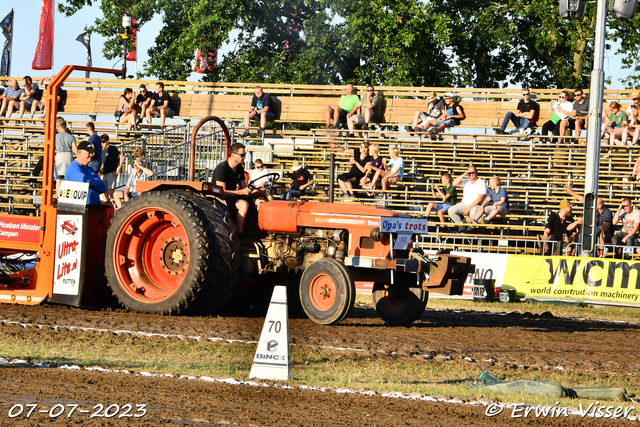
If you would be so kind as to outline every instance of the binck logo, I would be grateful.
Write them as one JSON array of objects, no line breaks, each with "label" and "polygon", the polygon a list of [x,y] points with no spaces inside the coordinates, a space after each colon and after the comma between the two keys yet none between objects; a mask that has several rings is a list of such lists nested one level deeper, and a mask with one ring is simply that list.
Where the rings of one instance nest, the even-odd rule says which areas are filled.
[{"label": "binck logo", "polygon": [[272,353],[277,351],[278,349],[278,342],[275,340],[270,340],[267,344],[267,351],[272,352]]}]

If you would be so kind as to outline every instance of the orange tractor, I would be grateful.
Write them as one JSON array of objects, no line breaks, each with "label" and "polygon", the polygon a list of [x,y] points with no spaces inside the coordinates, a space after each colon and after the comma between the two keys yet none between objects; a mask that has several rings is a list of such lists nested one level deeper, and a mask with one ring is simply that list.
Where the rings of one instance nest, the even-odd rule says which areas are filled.
[{"label": "orange tractor", "polygon": [[[287,284],[290,305],[301,307],[314,322],[334,325],[345,318],[354,304],[357,281],[373,283],[373,298],[376,311],[386,323],[405,324],[416,320],[425,310],[429,291],[461,296],[465,279],[472,269],[470,259],[446,254],[426,255],[414,245],[414,235],[427,232],[427,220],[413,218],[385,209],[345,203],[266,201],[249,212],[242,237],[238,237],[221,188],[210,183],[193,181],[196,132],[206,121],[216,120],[225,132],[228,157],[230,141],[224,122],[212,117],[203,119],[193,130],[190,180],[186,182],[166,181],[139,182],[137,189],[141,194],[125,204],[114,216],[111,205],[89,206],[82,212],[62,212],[53,197],[53,147],[56,110],[52,95],[72,70],[85,68],[67,66],[55,77],[47,89],[45,156],[42,196],[42,214],[38,217],[0,214],[0,233],[15,231],[10,237],[0,239],[0,263],[5,267],[0,277],[0,302],[38,304],[44,301],[80,306],[100,296],[99,290],[105,290],[104,276],[111,291],[125,308],[146,313],[177,314],[195,306],[213,313],[227,303],[240,283],[256,283],[263,289],[278,284]],[[25,256],[31,260],[20,268],[7,269]],[[279,174],[271,174],[273,184]]]}]

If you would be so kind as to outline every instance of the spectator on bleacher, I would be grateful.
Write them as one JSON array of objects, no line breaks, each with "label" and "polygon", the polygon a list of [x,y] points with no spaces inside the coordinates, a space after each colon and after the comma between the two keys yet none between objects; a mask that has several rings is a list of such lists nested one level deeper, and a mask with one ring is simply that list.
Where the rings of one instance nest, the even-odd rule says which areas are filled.
[{"label": "spectator on bleacher", "polygon": [[81,141],[77,147],[77,158],[69,164],[64,173],[65,179],[69,181],[81,182],[85,182],[89,184],[88,197],[86,203],[88,205],[100,205],[100,194],[106,193],[106,187],[103,181],[92,168],[88,166],[89,161],[95,153],[92,144],[87,141]]},{"label": "spectator on bleacher", "polygon": [[[531,133],[531,129],[536,126],[536,121],[539,116],[540,108],[539,104],[530,98],[530,89],[526,88],[522,90],[523,99],[518,103],[516,113],[509,111],[505,116],[501,128],[495,134],[500,134]],[[506,132],[506,128],[511,120],[515,127],[513,131]]]},{"label": "spectator on bleacher", "polygon": [[362,129],[368,129],[368,125],[372,122],[376,123],[380,121],[381,116],[380,109],[380,98],[371,84],[366,87],[366,92],[356,106],[358,112],[347,119],[347,124],[350,136],[354,136],[355,124],[364,125]]},{"label": "spectator on bleacher", "polygon": [[383,160],[379,153],[379,144],[371,144],[369,147],[370,160],[365,166],[365,174],[360,181],[360,187],[367,189],[367,196],[373,196],[376,186],[374,183],[374,178],[376,173],[380,170],[384,170],[385,168]]},{"label": "spectator on bleacher", "polygon": [[447,92],[444,96],[444,101],[445,107],[438,119],[431,118],[422,124],[427,127],[427,132],[433,134],[440,132],[446,128],[449,128],[460,125],[461,121],[466,117],[458,101],[455,100],[455,94],[451,92]]},{"label": "spectator on bleacher", "polygon": [[252,195],[252,190],[248,188],[245,176],[245,171],[242,165],[246,156],[246,149],[243,143],[233,143],[230,148],[230,154],[228,159],[218,164],[214,171],[214,176],[215,184],[223,188],[225,201],[230,210],[236,210],[236,219],[237,233],[242,233],[246,216],[249,208],[249,204],[254,202],[246,196]]},{"label": "spectator on bleacher", "polygon": [[461,224],[464,216],[475,218],[482,202],[487,194],[487,187],[485,181],[478,177],[477,169],[474,165],[470,165],[467,170],[453,181],[453,186],[463,185],[463,194],[462,201],[451,207],[448,212],[450,217],[454,223]]},{"label": "spectator on bleacher", "polygon": [[445,172],[441,176],[442,187],[439,187],[433,184],[430,186],[432,197],[438,197],[441,199],[441,203],[430,202],[427,206],[424,216],[426,219],[434,208],[441,222],[444,223],[445,219],[444,215],[448,213],[448,211],[453,205],[457,204],[457,188],[452,183],[452,178],[450,174]]},{"label": "spectator on bleacher", "polygon": [[114,199],[117,209],[122,208],[123,198],[125,203],[127,202],[132,198],[138,195],[136,188],[137,182],[150,180],[154,173],[150,168],[145,167],[140,159],[136,159],[133,164],[134,168],[134,172],[128,178],[124,191],[116,191],[114,194]]},{"label": "spectator on bleacher", "polygon": [[389,150],[390,159],[385,170],[380,169],[373,178],[372,186],[375,186],[376,182],[380,180],[383,191],[387,191],[389,186],[390,185],[402,181],[405,167],[403,158],[399,156],[399,149],[396,147],[391,147]]},{"label": "spectator on bleacher", "polygon": [[2,104],[0,108],[0,117],[6,112],[6,117],[10,118],[14,110],[14,109],[18,110],[20,95],[22,92],[20,88],[16,79],[12,79],[9,87],[7,87],[0,97],[2,100]]},{"label": "spectator on bleacher", "polygon": [[[497,216],[504,216],[510,213],[510,207],[508,195],[505,188],[501,186],[501,182],[500,178],[495,176],[490,178],[489,183],[489,190],[488,195],[484,199],[474,218],[471,222],[478,224],[485,224],[492,221]],[[486,214],[486,218],[483,218],[483,214]]]},{"label": "spectator on bleacher", "polygon": [[125,157],[119,151],[115,146],[110,145],[110,137],[106,134],[101,135],[102,149],[102,166],[101,170],[106,187],[106,198],[108,202],[111,202],[113,198],[117,178],[125,161]]},{"label": "spectator on bleacher", "polygon": [[145,158],[147,154],[146,150],[143,149],[139,147],[134,149],[133,154],[134,158],[140,160],[142,166],[148,169],[152,169],[152,167],[151,162],[147,159]]},{"label": "spectator on bleacher", "polygon": [[139,93],[136,97],[136,101],[135,102],[138,107],[139,117],[137,123],[141,123],[143,118],[146,117],[146,113],[152,100],[153,92],[148,91],[145,84],[141,84],[139,87]]},{"label": "spectator on bleacher", "polygon": [[[604,200],[598,196],[596,203],[597,215],[598,218],[596,226],[596,238],[601,238],[603,244],[611,241],[613,227],[612,226],[613,214],[611,210],[604,205]],[[581,203],[584,203],[584,196],[574,191],[569,182],[565,186],[565,191]]]},{"label": "spectator on bleacher", "polygon": [[350,84],[345,84],[344,93],[341,97],[338,105],[333,109],[329,104],[325,108],[325,116],[326,128],[336,128],[338,124],[342,124],[347,122],[347,119],[357,113],[357,105],[360,100],[358,95],[354,94],[354,87]]},{"label": "spectator on bleacher", "polygon": [[[60,112],[64,111],[64,107],[66,100],[66,91],[62,89],[62,86],[59,86],[57,90],[56,100],[57,106],[57,111]],[[50,80],[49,77],[44,77],[40,80],[39,85],[42,89],[43,93],[46,89],[47,85],[44,85],[46,81]],[[45,106],[44,102],[41,102],[41,107],[43,114],[45,110]]]},{"label": "spectator on bleacher", "polygon": [[138,107],[135,103],[133,95],[133,90],[130,88],[126,88],[123,93],[119,98],[119,103],[117,108],[121,113],[119,120],[120,123],[127,123],[127,131],[129,131],[136,127],[137,109]]},{"label": "spectator on bleacher", "polygon": [[631,145],[636,146],[638,142],[640,135],[640,106],[634,104],[629,107],[630,112],[632,112],[628,116],[628,126],[627,124],[628,133],[632,133],[632,141]]},{"label": "spectator on bleacher", "polygon": [[359,188],[360,179],[364,177],[365,173],[365,165],[370,161],[369,148],[370,144],[367,142],[362,142],[358,148],[353,148],[354,155],[349,161],[352,165],[349,171],[338,176],[338,181],[340,188],[343,192],[342,199],[348,199],[354,197],[353,188]]},{"label": "spectator on bleacher", "polygon": [[249,181],[255,187],[259,189],[265,189],[265,187],[269,182],[269,178],[260,179],[270,173],[268,169],[264,165],[262,159],[256,159],[254,163],[254,169],[251,174]]},{"label": "spectator on bleacher", "polygon": [[626,112],[627,116],[630,117],[631,115],[631,107],[634,105],[638,106],[639,109],[640,107],[640,91],[636,91],[631,93],[630,97],[632,100],[632,104],[631,104],[627,107]]},{"label": "spectator on bleacher", "polygon": [[262,138],[267,123],[276,120],[276,113],[274,104],[270,95],[263,92],[262,88],[259,86],[255,86],[254,91],[254,95],[252,99],[250,109],[245,114],[244,120],[245,130],[241,137],[244,138],[251,136],[248,129],[251,121],[259,121],[260,127],[258,131],[258,138]]},{"label": "spectator on bleacher", "polygon": [[63,119],[61,120],[57,120],[56,127],[57,131],[55,145],[55,161],[56,169],[59,179],[65,179],[65,171],[69,165],[73,160],[73,154],[77,151],[77,147],[75,137],[68,132],[67,131],[67,122]]},{"label": "spectator on bleacher", "polygon": [[589,99],[585,97],[582,89],[579,88],[574,91],[574,96],[573,109],[568,118],[560,122],[559,131],[559,135],[565,135],[566,129],[575,130],[575,136],[576,138],[580,137],[582,128],[587,130],[589,110]]},{"label": "spectator on bleacher", "polygon": [[425,130],[430,126],[427,122],[431,119],[434,120],[441,116],[442,112],[446,110],[446,106],[444,100],[440,100],[435,92],[430,92],[427,96],[428,103],[425,111],[419,110],[415,112],[412,126],[406,126],[406,129],[412,134],[420,129]]},{"label": "spectator on bleacher", "polygon": [[617,138],[621,140],[620,145],[625,145],[628,138],[627,122],[628,118],[626,113],[620,109],[620,104],[614,101],[610,103],[609,108],[611,112],[607,119],[603,112],[603,123],[604,125],[601,134],[601,139],[607,132],[609,135],[609,149],[608,153],[611,154],[612,148],[616,143]]},{"label": "spectator on bleacher", "polygon": [[555,136],[560,135],[560,122],[568,117],[573,112],[573,103],[568,100],[568,92],[564,90],[560,92],[557,101],[551,101],[549,105],[549,112],[551,116],[549,120],[543,124],[541,132],[542,136],[548,135],[551,133]]},{"label": "spectator on bleacher", "polygon": [[94,153],[88,165],[90,167],[97,173],[101,169],[102,163],[102,144],[100,136],[97,135],[95,131],[95,126],[93,122],[87,122],[86,127],[87,132],[89,135],[88,141],[91,143],[94,148]]},{"label": "spectator on bleacher", "polygon": [[[578,226],[582,223],[582,220],[574,220],[571,215],[573,206],[568,200],[563,200],[560,202],[558,212],[552,212],[547,219],[542,237],[538,235],[539,238],[545,241],[563,242],[570,245],[578,235],[577,230]],[[549,245],[545,243],[544,246],[544,254],[549,254]]]},{"label": "spectator on bleacher", "polygon": [[[621,220],[623,223],[621,231],[614,234],[611,240],[613,245],[638,246],[638,234],[640,226],[640,211],[635,209],[634,205],[629,197],[624,197],[613,218],[612,223],[615,227]],[[619,256],[622,252],[621,248],[617,248],[616,251]]]},{"label": "spectator on bleacher", "polygon": [[174,107],[170,96],[164,89],[164,83],[158,81],[155,86],[155,92],[152,96],[152,99],[146,112],[147,123],[149,124],[148,130],[151,131],[151,116],[159,116],[161,126],[164,127],[166,118],[172,118],[175,114]]},{"label": "spectator on bleacher", "polygon": [[315,180],[306,168],[305,168],[297,161],[295,161],[292,166],[291,170],[290,183],[288,184],[289,188],[286,192],[280,195],[281,200],[285,200],[289,201],[304,194],[307,188],[314,184]]},{"label": "spectator on bleacher", "polygon": [[38,85],[33,83],[31,76],[24,76],[23,89],[20,95],[19,120],[23,117],[25,109],[29,109],[30,113],[30,117],[32,120],[38,108],[42,109],[42,105],[40,101],[41,100],[42,92]]}]

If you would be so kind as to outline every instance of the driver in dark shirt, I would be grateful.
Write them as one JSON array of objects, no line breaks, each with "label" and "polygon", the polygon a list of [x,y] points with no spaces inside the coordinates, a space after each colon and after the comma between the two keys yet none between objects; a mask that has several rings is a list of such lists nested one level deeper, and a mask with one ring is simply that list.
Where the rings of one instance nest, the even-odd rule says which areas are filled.
[{"label": "driver in dark shirt", "polygon": [[215,184],[223,188],[226,202],[230,209],[235,207],[237,214],[236,224],[238,233],[242,233],[247,212],[249,208],[249,203],[254,202],[247,197],[255,191],[247,186],[244,167],[242,164],[246,156],[246,150],[244,145],[240,143],[236,143],[230,146],[230,156],[226,161],[222,162],[215,168],[214,175]]}]

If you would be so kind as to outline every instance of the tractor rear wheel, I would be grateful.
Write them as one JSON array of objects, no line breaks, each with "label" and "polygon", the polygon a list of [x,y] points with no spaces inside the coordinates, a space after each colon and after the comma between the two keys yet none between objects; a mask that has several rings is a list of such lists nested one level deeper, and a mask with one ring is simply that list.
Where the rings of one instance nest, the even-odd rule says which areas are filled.
[{"label": "tractor rear wheel", "polygon": [[209,258],[210,247],[203,224],[207,221],[191,201],[168,192],[149,192],[140,195],[127,202],[115,215],[107,234],[106,274],[111,289],[122,305],[132,310],[146,313],[173,314],[182,312],[197,298],[213,272]]},{"label": "tractor rear wheel", "polygon": [[196,194],[183,192],[181,196],[193,203],[206,218],[205,229],[210,249],[210,273],[207,278],[207,285],[201,289],[201,297],[198,304],[198,309],[208,314],[218,311],[233,293],[239,277],[240,255],[235,250],[236,245],[231,241],[232,227],[236,227],[231,220],[227,205],[216,199],[203,197]]},{"label": "tractor rear wheel", "polygon": [[349,270],[342,264],[332,258],[322,258],[310,265],[303,273],[300,282],[299,293],[302,307],[311,320],[317,323],[326,325],[335,324],[346,318],[355,302],[355,286]]},{"label": "tractor rear wheel", "polygon": [[422,289],[418,287],[411,287],[401,284],[390,286],[380,283],[374,283],[373,294],[373,298],[374,308],[382,320],[391,325],[399,325],[412,323],[420,317],[425,310],[428,299],[428,291]]}]

